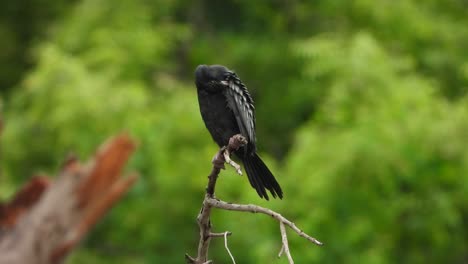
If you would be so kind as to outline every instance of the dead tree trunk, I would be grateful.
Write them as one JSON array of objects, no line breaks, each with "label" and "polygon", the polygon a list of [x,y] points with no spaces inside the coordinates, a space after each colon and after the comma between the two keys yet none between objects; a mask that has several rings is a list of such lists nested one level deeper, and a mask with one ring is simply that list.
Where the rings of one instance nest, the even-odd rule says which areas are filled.
[{"label": "dead tree trunk", "polygon": [[33,179],[22,188],[11,201],[0,205],[0,264],[20,264],[27,263],[36,264],[61,263],[89,230],[131,186],[137,178],[135,174],[121,178],[121,171],[136,146],[127,135],[120,135],[110,140],[100,148],[92,159],[85,164],[81,164],[74,158],[68,159],[63,166],[61,171],[55,181],[45,177],[38,177]]}]

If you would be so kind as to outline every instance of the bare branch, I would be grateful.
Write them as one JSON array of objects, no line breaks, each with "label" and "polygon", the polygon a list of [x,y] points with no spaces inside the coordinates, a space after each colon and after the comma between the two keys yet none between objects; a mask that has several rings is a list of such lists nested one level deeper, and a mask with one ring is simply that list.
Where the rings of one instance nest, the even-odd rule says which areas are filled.
[{"label": "bare branch", "polygon": [[230,138],[228,146],[221,148],[214,157],[212,161],[213,167],[211,172],[209,176],[208,175],[209,180],[206,192],[209,197],[213,197],[217,179],[221,169],[224,169],[224,163],[227,162],[226,155],[230,162],[229,164],[234,167],[239,174],[242,175],[242,172],[239,173],[240,165],[237,164],[229,158],[230,154],[235,151],[246,144],[247,144],[246,138],[239,134],[237,134]]},{"label": "bare branch", "polygon": [[[198,248],[198,254],[195,259],[187,254],[185,256],[186,262],[190,264],[199,264],[212,263],[208,258],[208,250],[210,241],[212,237],[220,237],[221,234],[211,232],[211,225],[210,218],[212,207],[227,210],[266,214],[277,220],[280,224],[280,228],[282,236],[282,248],[279,254],[280,257],[284,251],[288,258],[289,263],[294,263],[290,253],[286,234],[285,225],[289,226],[293,230],[300,236],[305,238],[316,245],[323,245],[320,241],[310,236],[301,230],[292,222],[273,210],[255,205],[247,204],[248,205],[228,203],[214,198],[214,193],[217,179],[221,169],[224,169],[224,163],[226,162],[235,168],[238,173],[241,175],[240,166],[230,159],[231,153],[247,143],[246,139],[240,135],[235,135],[229,139],[229,145],[220,149],[213,159],[213,167],[209,176],[209,180],[202,208],[197,218],[200,231],[200,238]],[[225,239],[225,246],[234,264],[235,261],[227,246],[227,236],[231,234],[226,231],[223,235]]]},{"label": "bare branch", "polygon": [[219,200],[211,198],[207,198],[209,199],[205,199],[205,202],[209,204],[210,206],[218,208],[227,210],[248,212],[255,213],[260,213],[268,215],[274,218],[278,221],[288,226],[302,237],[306,238],[306,239],[315,244],[320,246],[324,244],[323,243],[312,237],[308,235],[297,227],[294,223],[284,217],[280,214],[270,209],[255,205],[249,204],[246,205],[229,203]]},{"label": "bare branch", "polygon": [[280,222],[280,228],[282,239],[282,250],[279,252],[285,252],[287,256],[289,263],[290,264],[294,264],[294,262],[290,253],[288,242],[287,235],[284,223],[282,222]]},{"label": "bare branch", "polygon": [[207,198],[213,198],[217,179],[221,169],[224,169],[225,160],[224,155],[225,152],[231,153],[247,143],[246,138],[240,135],[236,135],[231,138],[227,147],[221,148],[212,160],[213,167],[208,179],[209,179],[204,202],[199,214],[197,217],[197,222],[199,226],[200,232],[199,231],[200,236],[198,248],[198,254],[196,259],[186,254],[185,258],[187,263],[202,264],[208,261],[208,250],[210,241],[212,236],[210,219],[211,209],[207,202]]}]

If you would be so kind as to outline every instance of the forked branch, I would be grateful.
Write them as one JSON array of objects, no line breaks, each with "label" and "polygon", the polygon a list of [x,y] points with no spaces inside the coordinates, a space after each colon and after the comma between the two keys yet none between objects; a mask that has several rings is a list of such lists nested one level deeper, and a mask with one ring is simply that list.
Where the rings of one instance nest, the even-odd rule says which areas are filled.
[{"label": "forked branch", "polygon": [[[202,264],[213,263],[208,258],[208,252],[210,241],[212,237],[220,237],[219,233],[215,235],[211,231],[211,226],[210,217],[212,208],[217,208],[227,210],[266,214],[272,217],[279,222],[282,241],[282,245],[279,256],[285,253],[290,264],[294,262],[290,253],[285,226],[288,226],[300,236],[305,238],[316,245],[323,245],[323,243],[305,233],[292,222],[273,210],[255,205],[249,204],[235,204],[226,202],[215,198],[214,195],[216,183],[220,170],[224,168],[224,163],[227,163],[234,167],[239,174],[242,174],[239,165],[230,159],[231,153],[247,143],[246,139],[240,135],[236,135],[230,138],[228,146],[221,148],[212,160],[213,166],[210,174],[205,196],[202,207],[197,219],[200,231],[200,236],[198,248],[197,257],[194,258],[186,254],[186,261],[190,264]],[[234,263],[234,259],[227,248],[227,250]]]}]

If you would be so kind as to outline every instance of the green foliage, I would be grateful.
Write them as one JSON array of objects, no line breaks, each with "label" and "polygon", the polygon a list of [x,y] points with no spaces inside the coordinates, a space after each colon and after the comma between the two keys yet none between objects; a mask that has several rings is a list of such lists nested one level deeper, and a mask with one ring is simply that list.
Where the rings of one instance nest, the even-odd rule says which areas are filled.
[{"label": "green foliage", "polygon": [[46,1],[40,0],[24,0],[20,2],[14,1],[3,1],[0,10],[0,65],[3,66],[0,72],[0,94],[7,94],[14,88],[13,86],[22,79],[24,74],[33,67],[33,61],[30,50],[36,44],[41,40],[45,39],[48,34],[49,25],[53,24],[61,15],[67,11],[73,1],[59,0],[50,0]]},{"label": "green foliage", "polygon": [[[307,232],[325,242],[325,247],[319,248],[290,233],[290,248],[297,263],[464,263],[467,257],[468,185],[468,150],[464,147],[468,130],[467,90],[468,84],[468,20],[466,4],[461,1],[430,0],[425,2],[410,0],[384,1],[271,1],[174,1],[80,0],[67,3],[55,0],[35,11],[23,3],[7,3],[4,10],[23,10],[35,15],[18,17],[0,10],[0,35],[5,36],[0,44],[0,61],[5,66],[0,72],[1,106],[4,129],[1,136],[0,198],[7,198],[29,177],[37,173],[55,174],[60,163],[70,152],[85,160],[105,138],[124,130],[138,140],[139,146],[128,167],[141,173],[140,181],[93,231],[82,246],[71,258],[70,263],[177,263],[183,261],[183,253],[195,253],[198,234],[195,218],[200,207],[211,159],[217,149],[200,119],[193,79],[193,70],[197,64],[223,64],[235,70],[247,85],[256,102],[258,140],[262,154],[285,190],[284,201],[260,201],[244,177],[237,177],[230,168],[223,172],[217,188],[218,196],[229,201],[260,204],[277,210],[294,221]],[[267,217],[214,211],[213,222],[216,231],[233,231],[228,243],[238,263],[286,263],[285,259],[276,260],[281,240],[278,225]],[[209,253],[216,262],[231,263],[222,242],[214,240]],[[30,0],[33,6],[41,1]]]},{"label": "green foliage", "polygon": [[[329,66],[338,78],[330,84],[329,96],[320,110],[317,119],[311,121],[301,129],[296,140],[301,143],[295,146],[287,160],[287,175],[304,175],[301,191],[292,191],[297,187],[292,182],[288,189],[294,201],[310,201],[311,212],[307,214],[302,213],[299,221],[309,224],[306,230],[316,230],[319,237],[331,238],[326,250],[301,251],[303,262],[338,263],[461,263],[465,257],[468,233],[464,224],[468,216],[467,200],[464,196],[468,187],[468,182],[464,176],[468,168],[468,154],[463,146],[464,137],[468,132],[468,109],[465,102],[450,105],[443,99],[437,98],[430,83],[419,77],[411,74],[401,76],[401,63],[385,54],[368,35],[359,35],[343,48],[340,62]],[[287,207],[294,212],[304,210],[304,202]],[[312,41],[304,49],[316,50],[316,42]],[[369,62],[374,67],[366,67]]]}]

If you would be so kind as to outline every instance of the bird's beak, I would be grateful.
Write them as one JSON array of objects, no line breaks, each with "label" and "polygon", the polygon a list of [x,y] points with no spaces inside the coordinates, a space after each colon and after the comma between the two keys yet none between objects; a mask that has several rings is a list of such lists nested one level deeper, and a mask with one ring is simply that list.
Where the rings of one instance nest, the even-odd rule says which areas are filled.
[{"label": "bird's beak", "polygon": [[222,80],[224,81],[219,82],[223,85],[228,86],[229,85],[228,81]]}]

